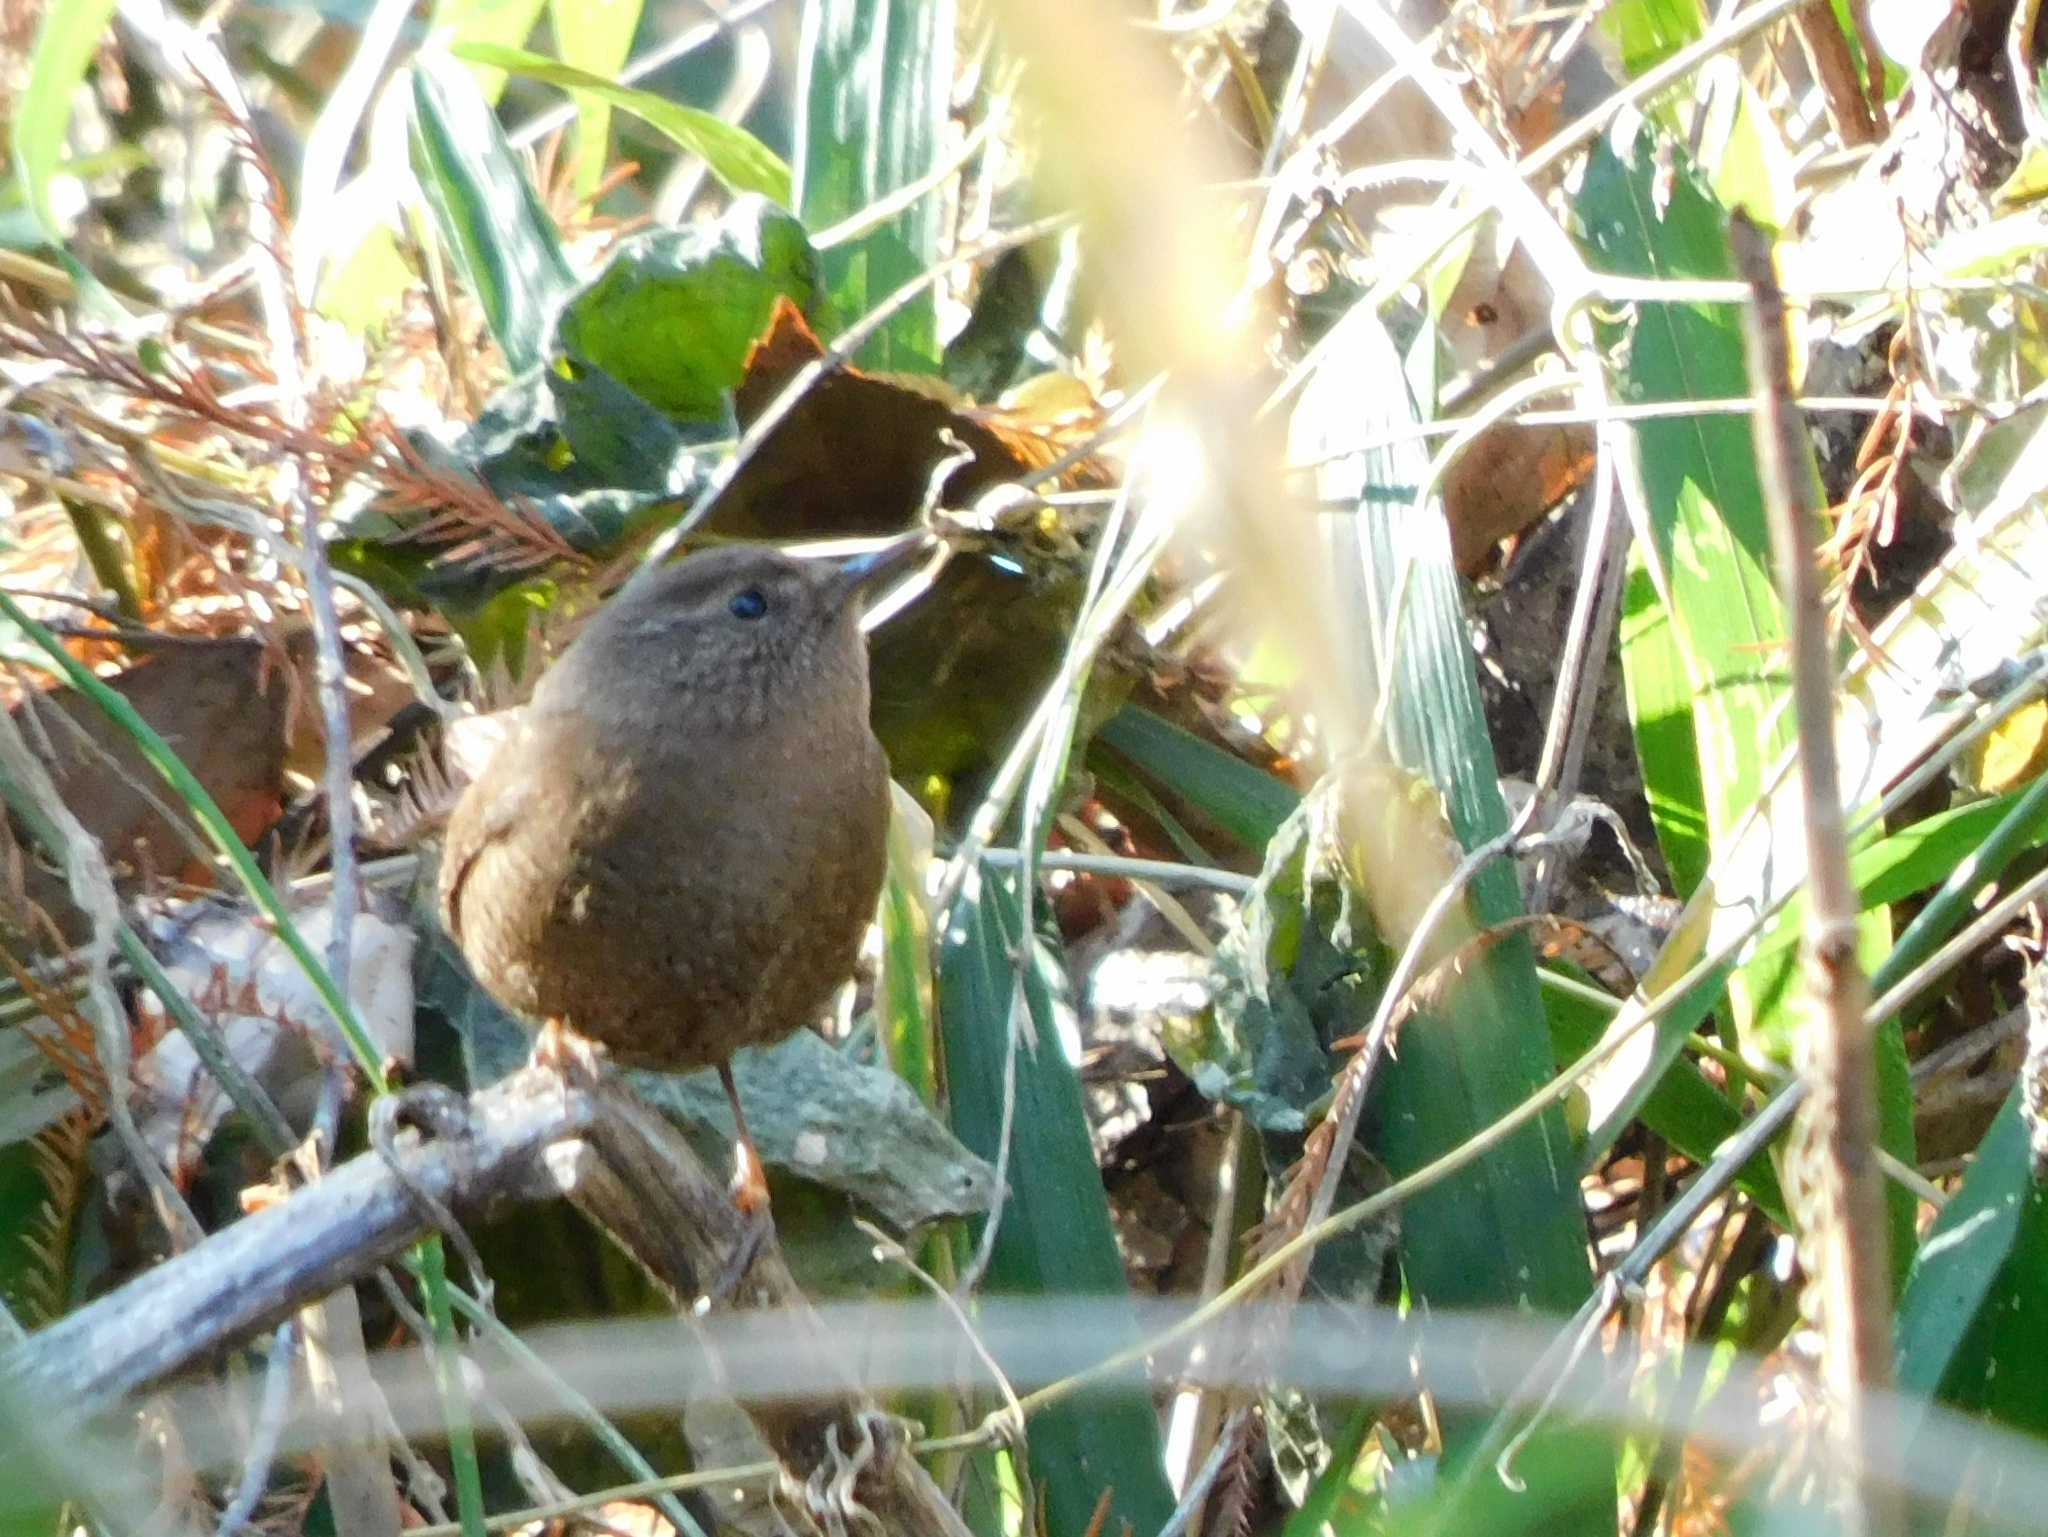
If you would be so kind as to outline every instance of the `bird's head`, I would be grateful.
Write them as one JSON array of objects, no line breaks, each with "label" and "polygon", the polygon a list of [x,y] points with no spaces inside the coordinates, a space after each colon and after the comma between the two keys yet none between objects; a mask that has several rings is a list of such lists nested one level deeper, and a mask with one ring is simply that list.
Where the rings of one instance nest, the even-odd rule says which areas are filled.
[{"label": "bird's head", "polygon": [[861,620],[868,605],[930,552],[930,536],[915,532],[853,556],[797,558],[767,546],[751,544],[716,547],[637,577],[591,621],[549,675],[564,674],[556,688],[587,687],[606,680],[633,692],[646,685],[665,693],[679,691],[718,714],[723,700],[737,722],[755,713],[763,701],[811,682],[854,677],[865,700],[866,657]]}]

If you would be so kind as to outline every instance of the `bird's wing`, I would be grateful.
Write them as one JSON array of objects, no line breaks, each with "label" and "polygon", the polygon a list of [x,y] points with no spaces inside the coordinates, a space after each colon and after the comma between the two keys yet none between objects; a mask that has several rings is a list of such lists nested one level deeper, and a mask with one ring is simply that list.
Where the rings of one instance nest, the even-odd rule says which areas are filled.
[{"label": "bird's wing", "polygon": [[523,782],[504,783],[504,776],[486,773],[465,796],[450,821],[439,885],[442,923],[460,947],[463,943],[462,906],[466,885],[480,863],[492,856],[521,822],[534,814],[531,791]]}]

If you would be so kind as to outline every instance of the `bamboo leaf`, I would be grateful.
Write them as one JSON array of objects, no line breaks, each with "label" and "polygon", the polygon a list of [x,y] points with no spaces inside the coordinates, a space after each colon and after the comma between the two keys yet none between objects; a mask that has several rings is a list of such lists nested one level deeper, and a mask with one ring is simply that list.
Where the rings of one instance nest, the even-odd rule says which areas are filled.
[{"label": "bamboo leaf", "polygon": [[[1330,521],[1332,556],[1363,596],[1352,621],[1357,653],[1391,693],[1388,740],[1398,767],[1434,785],[1442,798],[1441,824],[1467,850],[1507,829],[1490,740],[1479,702],[1461,599],[1440,507],[1412,505],[1426,470],[1415,441],[1399,432],[1415,422],[1414,406],[1388,383],[1401,377],[1399,356],[1375,313],[1362,305],[1347,315],[1329,341],[1328,362],[1302,392],[1289,449],[1297,462],[1322,463],[1317,494],[1356,503],[1356,517]],[[1401,1253],[1404,1276],[1417,1304],[1434,1308],[1498,1306],[1568,1313],[1592,1287],[1577,1183],[1563,1116],[1554,1109],[1506,1138],[1490,1152],[1410,1200],[1403,1213]],[[1397,1177],[1416,1170],[1483,1129],[1551,1078],[1551,1046],[1530,948],[1518,937],[1487,949],[1443,1003],[1422,1009],[1404,1026],[1399,1051],[1380,1068],[1371,1148]],[[1471,883],[1464,906],[1471,922],[1484,926],[1515,916],[1520,905],[1511,869],[1495,861]],[[1390,430],[1391,448],[1330,461],[1332,450],[1356,442],[1361,426]],[[1452,1467],[1479,1427],[1469,1422],[1445,1426]],[[1431,836],[1418,815],[1410,820],[1410,841]]]},{"label": "bamboo leaf", "polygon": [[[1706,413],[1633,423],[1641,482],[1637,553],[1669,628],[1645,622],[1643,582],[1632,583],[1632,623],[1624,637],[1624,671],[1649,673],[1631,686],[1631,702],[1672,708],[1674,656],[1690,703],[1694,765],[1689,773],[1669,714],[1659,716],[1638,750],[1652,804],[1666,807],[1660,829],[1676,824],[1670,809],[1699,795],[1708,847],[1716,859],[1738,845],[1772,774],[1793,745],[1782,663],[1784,634],[1750,424],[1742,417]],[[1604,140],[1594,146],[1574,207],[1586,256],[1609,273],[1675,279],[1732,277],[1723,210],[1683,153],[1644,129],[1621,154]],[[1646,302],[1606,330],[1616,396],[1627,403],[1723,399],[1750,389],[1739,317],[1733,306]],[[1730,1014],[1738,1038],[1788,1061],[1797,1019],[1797,954],[1782,950],[1754,952],[1729,978]],[[1606,1106],[1588,1148],[1597,1157],[1612,1141],[1674,1059],[1694,1024],[1685,1010],[1662,1019],[1638,1060],[1634,1093]],[[1877,1040],[1883,1145],[1901,1160],[1912,1162],[1912,1108],[1902,1036],[1894,1024]],[[1892,1190],[1890,1249],[1902,1269],[1914,1241],[1914,1205],[1908,1193]],[[1866,967],[1882,959],[1889,927],[1875,914],[1859,928]],[[1673,862],[1690,877],[1699,868],[1699,848],[1687,840]]]},{"label": "bamboo leaf", "polygon": [[456,47],[455,56],[574,90],[581,96],[633,113],[689,153],[701,157],[712,174],[732,191],[758,193],[786,206],[791,202],[791,171],[785,162],[746,130],[705,111],[669,101],[650,92],[618,85],[600,74],[521,49],[483,42]]},{"label": "bamboo leaf", "polygon": [[513,372],[522,373],[541,363],[555,312],[576,284],[557,232],[472,77],[423,56],[413,70],[415,165],[440,229]]},{"label": "bamboo leaf", "polygon": [[[1106,1311],[1129,1292],[1083,1113],[1078,1075],[1065,1053],[1055,1020],[1049,978],[1058,968],[1020,930],[1021,911],[1008,877],[984,865],[954,914],[941,951],[940,1015],[953,1127],[968,1148],[999,1168],[1006,1052],[1014,1005],[1028,1013],[1027,1038],[1018,1042],[1007,1199],[1004,1203],[984,1288],[989,1294],[1090,1297]],[[1146,1384],[1138,1378],[1048,1406],[1033,1417],[1029,1429],[1031,1477],[1044,1504],[1045,1531],[1084,1532],[1105,1490],[1112,1499],[1106,1530],[1158,1531],[1175,1505],[1165,1481],[1157,1419]],[[1021,942],[1029,958],[1020,977],[1011,957]],[[1139,1338],[1134,1318],[1119,1346]]]},{"label": "bamboo leaf", "polygon": [[[800,108],[795,173],[799,212],[813,231],[836,224],[930,173],[939,164],[953,79],[954,8],[950,0],[808,0],[804,7],[798,82]],[[937,260],[941,210],[929,195],[882,225],[836,247],[826,254],[827,289],[837,311],[856,319]],[[936,373],[940,357],[935,306],[929,290],[889,320],[861,351],[861,360],[870,367],[908,373]]]}]

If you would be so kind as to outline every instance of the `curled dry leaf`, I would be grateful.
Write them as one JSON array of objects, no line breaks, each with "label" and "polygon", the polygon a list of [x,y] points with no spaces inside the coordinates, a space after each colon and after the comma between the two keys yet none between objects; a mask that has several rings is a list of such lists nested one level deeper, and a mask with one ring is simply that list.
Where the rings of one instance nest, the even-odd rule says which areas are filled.
[{"label": "curled dry leaf", "polygon": [[[295,1127],[303,1129],[327,1061],[347,1056],[331,1016],[282,942],[245,907],[210,905],[195,918],[190,910],[157,921],[167,976],[213,1022],[236,1061],[264,1087]],[[205,1069],[185,1035],[173,1028],[159,997],[145,989],[137,1002],[142,1024],[158,1041],[135,1065],[139,1123],[149,1143],[174,1171],[188,1166],[231,1108],[225,1094]],[[409,1061],[413,1051],[412,930],[367,910],[356,915],[350,927],[350,994],[358,1016],[383,1055]],[[294,919],[313,951],[323,953],[331,931],[331,907],[307,903]]]}]

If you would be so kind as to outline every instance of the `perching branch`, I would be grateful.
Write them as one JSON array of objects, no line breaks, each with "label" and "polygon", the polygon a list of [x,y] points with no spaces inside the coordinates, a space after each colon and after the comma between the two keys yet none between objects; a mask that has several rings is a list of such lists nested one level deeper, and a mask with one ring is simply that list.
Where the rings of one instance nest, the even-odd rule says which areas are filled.
[{"label": "perching branch", "polygon": [[[703,1289],[731,1270],[749,1235],[726,1190],[664,1118],[621,1084],[566,1088],[551,1070],[529,1068],[470,1098],[464,1133],[425,1141],[409,1131],[395,1139],[390,1159],[366,1152],[278,1204],[249,1216],[0,1355],[0,1378],[26,1402],[62,1406],[81,1423],[376,1270],[429,1230],[424,1206],[437,1202],[467,1222],[509,1202],[565,1194],[595,1218],[689,1313]],[[819,1387],[808,1395],[742,1405],[782,1465],[787,1489],[831,1525],[871,1511],[888,1531],[915,1537],[968,1537],[967,1530],[925,1470],[910,1456],[904,1425],[882,1413],[842,1367],[842,1345],[814,1315],[771,1237],[762,1243],[717,1305],[735,1310],[735,1326],[759,1309],[778,1346],[813,1362]]]}]

